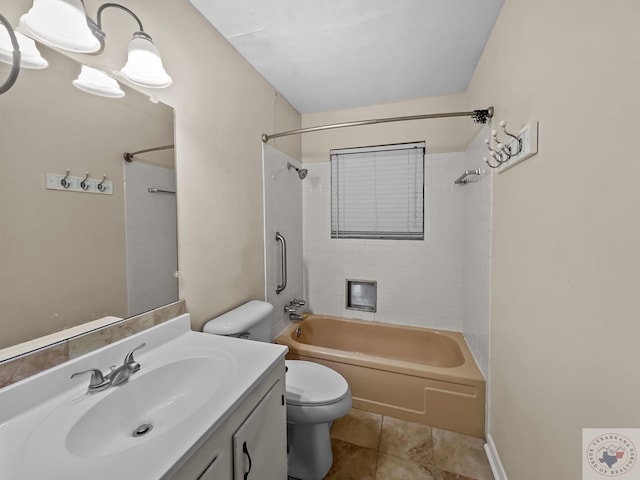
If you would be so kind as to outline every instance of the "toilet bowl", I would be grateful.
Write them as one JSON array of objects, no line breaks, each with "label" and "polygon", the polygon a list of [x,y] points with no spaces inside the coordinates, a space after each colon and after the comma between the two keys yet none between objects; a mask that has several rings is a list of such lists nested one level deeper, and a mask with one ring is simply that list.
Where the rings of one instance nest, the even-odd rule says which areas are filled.
[{"label": "toilet bowl", "polygon": [[333,462],[330,438],[330,426],[333,421],[347,414],[351,407],[352,400],[350,389],[344,377],[328,367],[311,362],[295,360],[286,360],[286,392],[288,434],[288,473],[292,477],[304,480],[321,480],[330,469]]},{"label": "toilet bowl", "polygon": [[[286,394],[288,453],[288,475],[298,480],[321,480],[330,469],[333,462],[330,438],[330,429],[332,422],[348,413],[352,402],[351,391],[345,379],[337,372],[321,364],[298,360],[286,360],[285,388]],[[203,328],[202,332],[244,338],[251,340],[270,342],[273,306],[266,302],[254,300],[209,321]]]}]

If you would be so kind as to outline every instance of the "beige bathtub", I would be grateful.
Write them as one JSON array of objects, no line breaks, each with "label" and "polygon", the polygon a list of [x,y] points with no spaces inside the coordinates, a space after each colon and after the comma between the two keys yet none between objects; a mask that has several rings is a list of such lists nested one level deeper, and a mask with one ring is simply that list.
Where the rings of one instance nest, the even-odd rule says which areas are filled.
[{"label": "beige bathtub", "polygon": [[[289,346],[287,358],[314,361],[328,366],[339,372],[348,380],[353,396],[353,407],[479,437],[484,437],[485,381],[474,360],[461,333],[385,324],[309,314],[302,323],[290,325],[274,342]],[[299,325],[302,332],[298,338],[295,331]]]}]

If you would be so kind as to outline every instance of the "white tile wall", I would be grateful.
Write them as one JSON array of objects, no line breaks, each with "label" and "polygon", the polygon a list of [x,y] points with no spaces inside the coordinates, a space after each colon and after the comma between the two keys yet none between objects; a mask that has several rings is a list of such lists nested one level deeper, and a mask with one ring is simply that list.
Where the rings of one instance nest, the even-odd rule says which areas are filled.
[{"label": "white tile wall", "polygon": [[126,256],[127,260],[127,283],[129,316],[138,314],[178,300],[178,279],[173,275],[177,271],[176,196],[169,194],[152,194],[146,190],[151,187],[175,191],[176,187],[175,170],[139,162],[125,163]]},{"label": "white tile wall", "polygon": [[[304,293],[312,312],[378,321],[461,331],[463,321],[464,227],[464,190],[452,182],[464,171],[464,153],[450,153],[446,154],[427,154],[425,161],[425,241],[364,240],[330,239],[330,162],[304,164],[310,173],[303,184],[303,220]],[[374,280],[378,282],[378,308],[376,314],[345,309],[345,282],[347,278],[363,280]]]},{"label": "white tile wall", "polygon": [[483,174],[480,178],[464,186],[465,194],[464,208],[465,222],[464,252],[463,325],[462,330],[469,346],[484,376],[488,379],[489,371],[490,290],[491,215],[491,199],[492,177],[490,169],[481,159],[488,154],[484,141],[490,134],[490,127],[486,126],[478,134],[465,153],[465,170],[480,169]]},{"label": "white tile wall", "polygon": [[[265,236],[265,299],[274,305],[274,314],[272,332],[274,337],[290,323],[283,310],[284,305],[294,298],[303,298],[302,225],[302,184],[308,180],[300,180],[296,172],[287,168],[288,161],[300,168],[299,163],[266,143],[263,147],[263,165]],[[279,294],[276,294],[276,287],[281,281],[281,262],[280,243],[275,240],[276,231],[285,237],[287,246],[287,288]]]}]

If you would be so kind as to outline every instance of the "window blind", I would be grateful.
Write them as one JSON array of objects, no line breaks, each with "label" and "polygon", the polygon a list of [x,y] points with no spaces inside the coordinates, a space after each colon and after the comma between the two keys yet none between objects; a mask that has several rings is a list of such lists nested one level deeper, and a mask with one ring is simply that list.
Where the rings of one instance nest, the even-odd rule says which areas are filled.
[{"label": "window blind", "polygon": [[418,240],[424,238],[424,163],[425,141],[417,143],[346,149],[331,151],[331,238],[396,239]]}]

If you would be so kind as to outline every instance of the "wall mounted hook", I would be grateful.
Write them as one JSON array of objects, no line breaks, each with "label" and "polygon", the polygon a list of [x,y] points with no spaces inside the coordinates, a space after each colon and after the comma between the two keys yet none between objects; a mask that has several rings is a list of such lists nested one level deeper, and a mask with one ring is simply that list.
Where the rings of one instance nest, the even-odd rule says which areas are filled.
[{"label": "wall mounted hook", "polygon": [[[508,147],[510,156],[516,156],[520,154],[522,150],[522,139],[518,136],[514,135],[507,131],[506,126],[506,122],[503,120],[499,122],[499,127],[502,128],[504,134],[511,138],[513,141],[509,140],[509,145]],[[497,140],[497,136],[494,130],[493,134]]]},{"label": "wall mounted hook", "polygon": [[87,171],[85,176],[83,180],[80,182],[80,186],[82,189],[83,190],[88,190],[90,185],[87,182],[87,181],[89,177],[89,172]]},{"label": "wall mounted hook", "polygon": [[65,177],[60,180],[60,184],[63,188],[67,189],[70,187],[71,183],[68,179],[70,172],[69,168],[68,170],[67,168]]},{"label": "wall mounted hook", "polygon": [[493,129],[491,133],[491,139],[485,139],[485,143],[490,154],[482,159],[490,168],[495,169],[499,168],[498,172],[500,173],[509,168],[536,154],[538,150],[538,122],[532,122],[525,124],[516,135],[508,131],[506,122],[504,120],[499,122],[499,127],[506,138],[499,138],[499,132]]},{"label": "wall mounted hook", "polygon": [[103,176],[102,180],[98,183],[96,187],[100,192],[104,192],[106,188],[104,184],[104,183],[106,179],[106,174],[103,174]]}]

